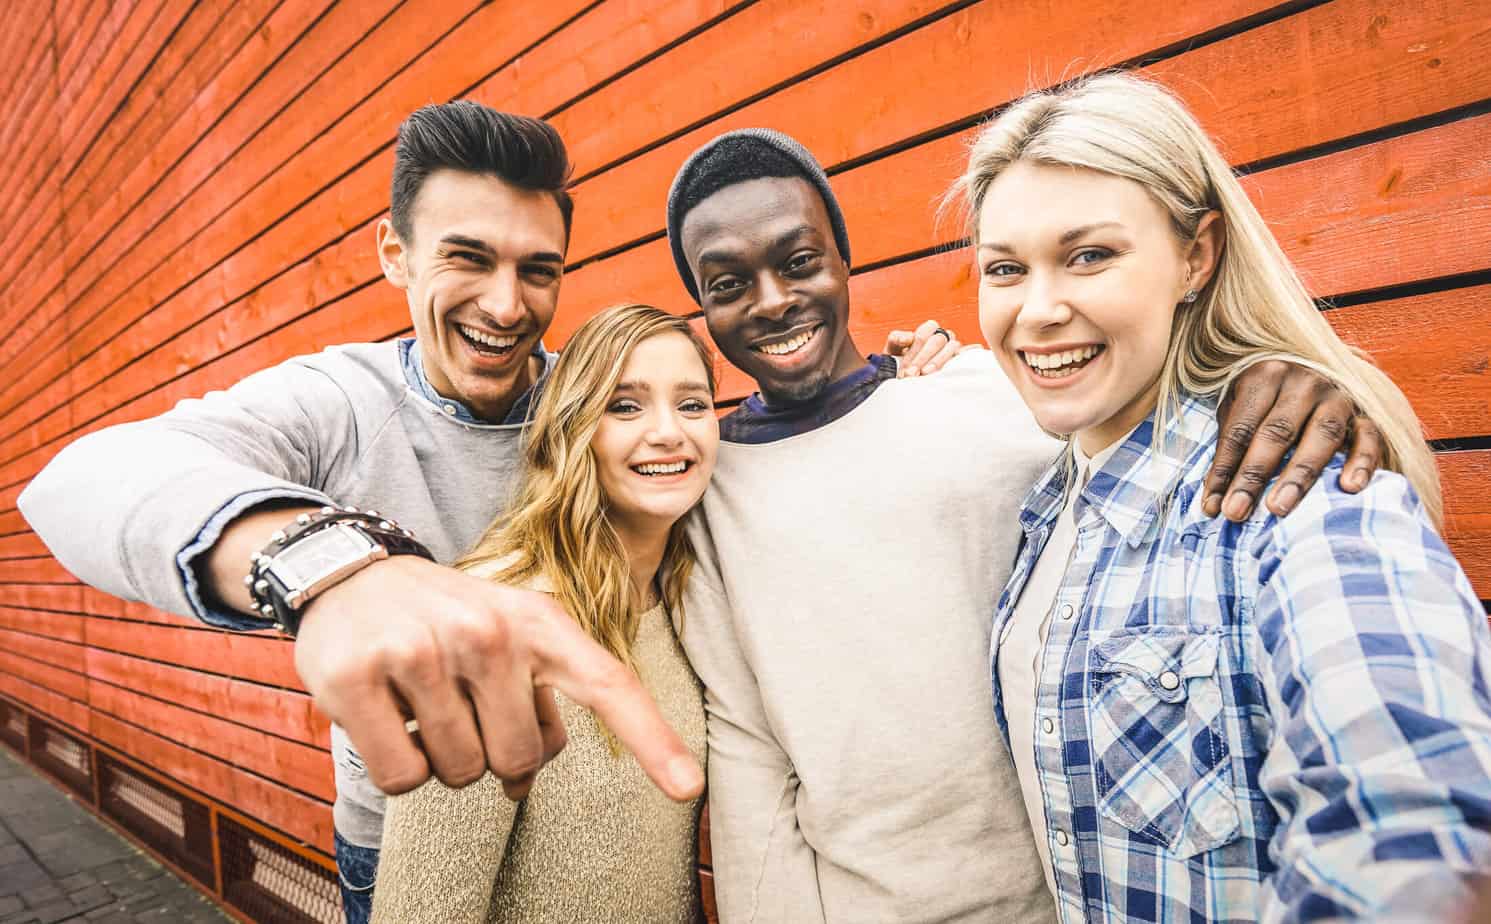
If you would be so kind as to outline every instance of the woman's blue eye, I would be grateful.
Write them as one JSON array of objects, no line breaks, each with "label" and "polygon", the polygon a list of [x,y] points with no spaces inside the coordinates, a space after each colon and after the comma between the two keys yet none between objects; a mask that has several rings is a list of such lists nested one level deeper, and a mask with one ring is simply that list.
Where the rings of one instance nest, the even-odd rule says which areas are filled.
[{"label": "woman's blue eye", "polygon": [[621,400],[612,403],[607,409],[609,413],[634,413],[640,410],[640,406],[634,402],[629,400]]},{"label": "woman's blue eye", "polygon": [[706,411],[709,409],[705,402],[695,399],[683,403],[679,409],[685,412],[697,413]]},{"label": "woman's blue eye", "polygon": [[987,265],[983,270],[983,274],[987,276],[1009,276],[1014,275],[1019,272],[1019,268],[1016,264],[1004,262]]},{"label": "woman's blue eye", "polygon": [[1111,256],[1112,252],[1104,248],[1089,248],[1080,251],[1073,255],[1072,262],[1089,265]]}]

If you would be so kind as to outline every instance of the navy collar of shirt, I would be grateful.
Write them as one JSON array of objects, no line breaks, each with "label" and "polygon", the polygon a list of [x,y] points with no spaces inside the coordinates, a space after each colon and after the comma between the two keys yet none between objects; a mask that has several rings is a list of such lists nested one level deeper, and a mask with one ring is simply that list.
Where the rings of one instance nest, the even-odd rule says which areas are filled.
[{"label": "navy collar of shirt", "polygon": [[[401,366],[407,385],[418,395],[441,408],[450,416],[461,423],[488,426],[494,423],[477,417],[464,403],[441,395],[431,386],[425,374],[415,338],[401,338],[398,343]],[[502,425],[524,424],[557,358],[557,354],[548,352],[540,341],[531,354],[542,358],[543,367],[538,378],[517,400],[504,418],[496,423]]]},{"label": "navy collar of shirt", "polygon": [[733,412],[721,419],[721,439],[732,442],[750,444],[765,444],[818,429],[846,415],[862,403],[884,382],[895,378],[897,371],[896,359],[887,355],[872,354],[865,365],[829,385],[812,399],[799,403],[769,405],[758,392],[751,395]]}]

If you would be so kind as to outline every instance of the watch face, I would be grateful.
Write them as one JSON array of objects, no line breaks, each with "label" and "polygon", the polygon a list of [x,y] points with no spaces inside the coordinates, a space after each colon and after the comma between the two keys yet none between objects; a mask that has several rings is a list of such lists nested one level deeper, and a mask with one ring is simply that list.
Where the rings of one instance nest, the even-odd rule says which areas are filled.
[{"label": "watch face", "polygon": [[351,562],[364,560],[377,545],[352,528],[338,525],[322,530],[295,543],[275,557],[269,568],[289,590],[306,590]]}]

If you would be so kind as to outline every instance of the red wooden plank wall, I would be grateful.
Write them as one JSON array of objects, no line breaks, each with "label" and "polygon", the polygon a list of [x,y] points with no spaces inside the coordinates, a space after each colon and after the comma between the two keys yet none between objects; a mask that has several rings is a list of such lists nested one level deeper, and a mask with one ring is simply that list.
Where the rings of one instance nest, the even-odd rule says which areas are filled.
[{"label": "red wooden plank wall", "polygon": [[[333,342],[388,338],[410,326],[401,297],[379,281],[371,228],[386,206],[395,125],[418,104],[461,97],[552,119],[569,142],[576,165],[576,225],[553,344],[601,305],[632,298],[691,313],[662,240],[664,190],[684,155],[717,131],[748,125],[777,126],[804,141],[833,173],[855,244],[854,329],[862,347],[877,348],[888,330],[933,317],[971,339],[977,330],[968,258],[956,228],[934,222],[934,201],[954,174],[973,125],[1026,88],[1105,66],[1140,67],[1180,91],[1247,178],[1246,184],[1344,337],[1371,351],[1410,395],[1441,455],[1452,542],[1482,598],[1491,598],[1491,71],[1491,6],[1481,0],[1220,0],[1199,4],[1057,0],[744,0],[557,0],[493,3],[476,0],[58,0],[11,19],[0,40],[0,581],[0,694],[316,850],[329,850],[331,788],[326,725],[299,688],[286,641],[225,634],[81,587],[47,555],[14,508],[18,492],[63,444],[96,428],[153,414],[264,366]],[[740,398],[749,384],[727,372],[723,398]]]}]

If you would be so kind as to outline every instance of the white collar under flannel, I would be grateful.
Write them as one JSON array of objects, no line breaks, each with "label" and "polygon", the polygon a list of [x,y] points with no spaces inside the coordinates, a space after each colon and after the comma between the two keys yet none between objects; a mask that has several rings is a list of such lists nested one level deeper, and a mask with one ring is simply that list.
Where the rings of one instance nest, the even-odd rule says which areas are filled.
[{"label": "white collar under flannel", "polygon": [[[1441,911],[1466,897],[1465,876],[1491,868],[1491,635],[1471,585],[1401,475],[1380,472],[1362,494],[1348,495],[1338,487],[1339,456],[1287,519],[1260,511],[1242,525],[1203,516],[1198,501],[1217,437],[1214,403],[1182,397],[1156,450],[1153,418],[1141,425],[1087,483],[1073,507],[1079,536],[1050,614],[1047,637],[1036,663],[1035,762],[1046,818],[1035,830],[1050,846],[1063,922],[1305,920],[1349,918],[1446,920]],[[998,640],[1061,509],[1071,466],[1063,457],[1028,495],[1020,520],[1026,535],[1010,582],[1000,600],[991,638]],[[992,657],[997,720],[1006,725]]]}]

